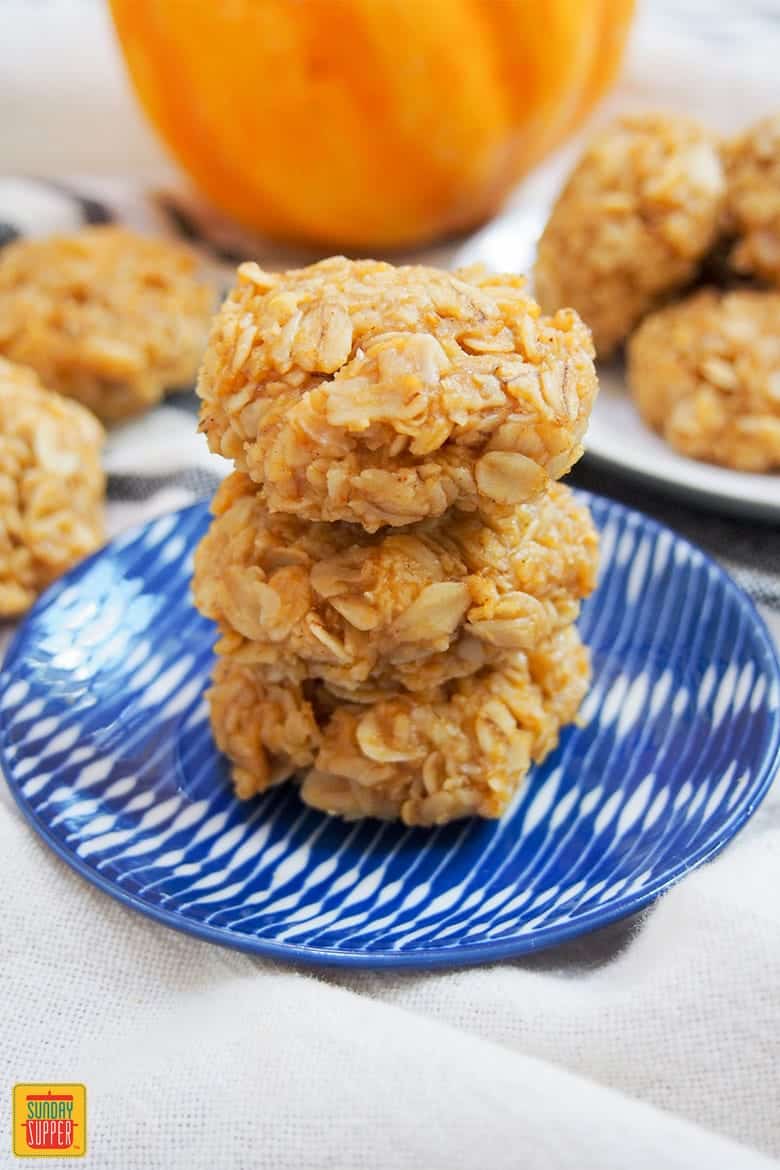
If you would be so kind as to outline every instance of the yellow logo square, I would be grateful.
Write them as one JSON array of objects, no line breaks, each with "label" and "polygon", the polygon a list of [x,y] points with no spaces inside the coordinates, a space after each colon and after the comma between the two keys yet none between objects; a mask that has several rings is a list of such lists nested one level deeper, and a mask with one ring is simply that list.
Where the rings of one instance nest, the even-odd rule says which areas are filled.
[{"label": "yellow logo square", "polygon": [[81,1084],[16,1084],[13,1089],[12,1125],[13,1129],[13,1153],[19,1157],[82,1157],[86,1152],[86,1087]]}]

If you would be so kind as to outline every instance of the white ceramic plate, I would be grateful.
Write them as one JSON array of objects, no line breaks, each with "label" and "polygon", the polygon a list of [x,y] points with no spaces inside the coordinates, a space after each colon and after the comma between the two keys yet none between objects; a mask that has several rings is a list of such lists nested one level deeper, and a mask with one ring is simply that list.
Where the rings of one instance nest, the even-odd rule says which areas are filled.
[{"label": "white ceramic plate", "polygon": [[[623,474],[647,483],[668,495],[694,501],[717,511],[780,520],[780,474],[763,475],[738,472],[690,459],[678,454],[643,423],[628,393],[622,365],[610,363],[599,370],[601,389],[586,438],[586,452],[589,457]],[[482,262],[493,270],[530,272],[534,263],[536,244],[548,214],[549,202],[548,192],[532,190],[521,206],[511,209],[469,240],[454,258],[457,265]]]}]

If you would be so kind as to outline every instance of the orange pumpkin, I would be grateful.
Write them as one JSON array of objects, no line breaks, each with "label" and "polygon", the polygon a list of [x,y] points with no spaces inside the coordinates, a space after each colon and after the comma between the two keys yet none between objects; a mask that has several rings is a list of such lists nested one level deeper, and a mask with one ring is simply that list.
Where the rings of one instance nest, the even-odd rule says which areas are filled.
[{"label": "orange pumpkin", "polygon": [[578,124],[615,76],[635,0],[228,0],[111,0],[114,18],[131,74],[145,109],[176,157],[214,204],[246,226],[278,238],[357,249],[411,246],[475,225],[492,213],[515,181]]}]

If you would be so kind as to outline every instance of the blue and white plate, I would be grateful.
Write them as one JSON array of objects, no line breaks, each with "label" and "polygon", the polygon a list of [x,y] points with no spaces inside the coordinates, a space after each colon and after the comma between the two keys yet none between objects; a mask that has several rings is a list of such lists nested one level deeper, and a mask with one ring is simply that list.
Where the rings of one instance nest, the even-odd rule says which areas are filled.
[{"label": "blue and white plate", "polygon": [[106,892],[162,922],[210,940],[279,958],[370,967],[478,962],[516,955],[574,936],[636,910],[723,846],[753,812],[777,769],[780,746],[780,671],[772,643],[752,604],[712,561],[675,534],[613,502],[590,499],[602,536],[602,581],[581,616],[582,633],[592,649],[595,682],[583,708],[583,726],[566,730],[558,749],[530,778],[501,822],[465,821],[430,832],[370,821],[349,825],[304,807],[291,784],[245,804],[233,799],[226,765],[213,747],[203,695],[212,661],[212,627],[191,605],[188,589],[193,548],[208,524],[203,503],[130,531],[64,578],[40,600],[19,631],[8,654],[0,694],[0,753],[11,790],[30,823],[62,858]]}]

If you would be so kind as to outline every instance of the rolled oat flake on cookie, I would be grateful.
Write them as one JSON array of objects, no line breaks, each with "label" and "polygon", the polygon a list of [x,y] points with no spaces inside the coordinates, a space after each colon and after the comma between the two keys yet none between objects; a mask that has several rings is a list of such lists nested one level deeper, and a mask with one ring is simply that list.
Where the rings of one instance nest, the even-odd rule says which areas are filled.
[{"label": "rolled oat flake on cookie", "polygon": [[288,513],[309,520],[354,522],[371,532],[442,515],[450,507],[473,512],[483,502],[513,506],[525,502],[565,473],[578,458],[597,386],[590,333],[570,309],[545,318],[518,276],[491,276],[479,267],[451,272],[335,257],[301,270],[269,275],[252,263],[240,266],[236,285],[216,318],[200,375],[201,425],[212,450],[229,458],[257,484],[270,511]]}]

